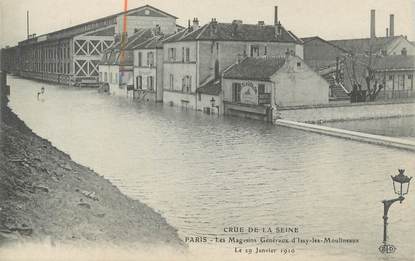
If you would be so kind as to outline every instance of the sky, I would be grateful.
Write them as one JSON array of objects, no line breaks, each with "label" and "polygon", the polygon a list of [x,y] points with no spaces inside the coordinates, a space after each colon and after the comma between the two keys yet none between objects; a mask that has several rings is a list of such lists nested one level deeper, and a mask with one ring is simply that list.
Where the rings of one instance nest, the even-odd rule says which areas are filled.
[{"label": "sky", "polygon": [[[370,9],[376,9],[376,36],[385,36],[386,29],[389,25],[389,14],[395,14],[395,35],[407,35],[410,40],[415,40],[415,0],[202,0],[128,0],[129,8],[133,8],[148,4],[178,17],[177,23],[183,26],[187,25],[188,19],[198,18],[202,24],[209,22],[212,18],[216,18],[219,22],[230,22],[236,19],[241,20],[245,23],[256,23],[261,20],[268,24],[273,24],[274,6],[279,5],[279,18],[284,27],[293,32],[299,37],[318,36],[328,40],[355,38],[364,38],[369,36],[370,20]],[[26,10],[30,11],[30,33],[43,34],[113,14],[123,10],[123,0],[0,0],[0,47],[15,45],[26,37]]]}]

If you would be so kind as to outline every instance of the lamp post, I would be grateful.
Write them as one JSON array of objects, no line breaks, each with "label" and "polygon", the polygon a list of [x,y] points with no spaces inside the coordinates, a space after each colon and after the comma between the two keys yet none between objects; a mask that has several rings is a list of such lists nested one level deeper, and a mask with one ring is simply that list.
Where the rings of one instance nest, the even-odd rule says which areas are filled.
[{"label": "lamp post", "polygon": [[399,195],[399,197],[394,199],[388,200],[383,200],[382,202],[384,206],[384,213],[383,217],[384,223],[383,244],[379,247],[379,251],[385,254],[392,253],[397,249],[393,245],[387,244],[387,229],[388,211],[392,204],[398,201],[401,203],[405,199],[404,195],[408,194],[410,182],[413,177],[409,177],[404,174],[405,170],[403,169],[399,169],[399,174],[395,176],[391,176],[393,182],[393,186],[395,194]]}]

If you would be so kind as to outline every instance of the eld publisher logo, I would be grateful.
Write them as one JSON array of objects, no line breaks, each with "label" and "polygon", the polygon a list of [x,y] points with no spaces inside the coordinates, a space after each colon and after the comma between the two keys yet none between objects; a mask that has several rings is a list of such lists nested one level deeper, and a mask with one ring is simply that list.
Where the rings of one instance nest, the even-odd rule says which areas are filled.
[{"label": "eld publisher logo", "polygon": [[386,244],[379,246],[379,251],[383,254],[391,254],[395,252],[396,251],[396,247],[392,245]]}]

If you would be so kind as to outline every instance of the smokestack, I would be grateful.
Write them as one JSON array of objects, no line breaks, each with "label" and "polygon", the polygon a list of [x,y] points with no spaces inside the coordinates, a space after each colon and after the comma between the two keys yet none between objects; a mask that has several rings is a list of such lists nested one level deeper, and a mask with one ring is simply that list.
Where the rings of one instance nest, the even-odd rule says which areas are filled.
[{"label": "smokestack", "polygon": [[389,34],[392,38],[394,35],[394,14],[390,14],[390,24],[389,29],[390,27],[389,31],[390,30]]},{"label": "smokestack", "polygon": [[274,25],[278,25],[278,21],[279,23],[278,18],[278,6],[275,6],[274,22]]},{"label": "smokestack", "polygon": [[27,39],[29,39],[29,33],[30,35],[29,30],[29,11],[27,11]]},{"label": "smokestack", "polygon": [[370,36],[372,39],[376,37],[376,31],[375,27],[376,29],[375,20],[376,20],[375,17],[375,11],[373,8],[371,11],[370,29]]}]

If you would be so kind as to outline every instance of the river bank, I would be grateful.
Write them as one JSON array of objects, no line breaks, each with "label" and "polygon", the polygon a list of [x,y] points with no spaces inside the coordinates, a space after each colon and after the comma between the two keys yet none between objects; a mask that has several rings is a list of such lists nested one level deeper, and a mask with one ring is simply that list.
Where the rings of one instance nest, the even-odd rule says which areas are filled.
[{"label": "river bank", "polygon": [[122,194],[118,188],[92,170],[78,164],[71,160],[70,156],[58,150],[48,141],[34,134],[2,101],[1,105],[0,160],[0,245],[13,242],[42,242],[46,240],[52,244],[59,242],[65,244],[84,245],[89,243],[98,244],[104,243],[123,246],[150,245],[159,245],[176,247],[185,246],[178,236],[176,229],[169,225],[163,217],[152,209],[139,201],[133,200]]}]

